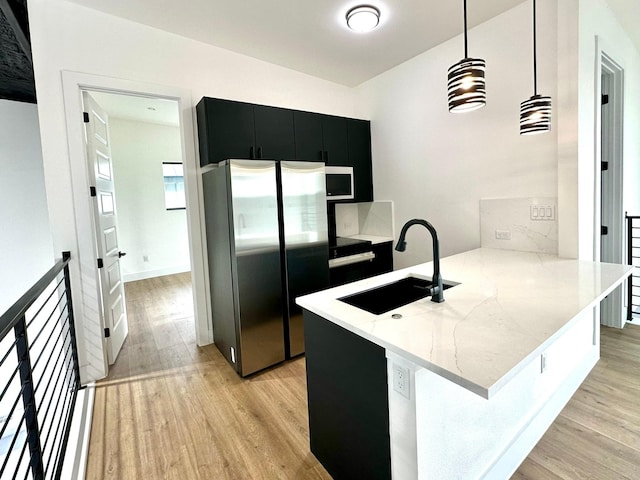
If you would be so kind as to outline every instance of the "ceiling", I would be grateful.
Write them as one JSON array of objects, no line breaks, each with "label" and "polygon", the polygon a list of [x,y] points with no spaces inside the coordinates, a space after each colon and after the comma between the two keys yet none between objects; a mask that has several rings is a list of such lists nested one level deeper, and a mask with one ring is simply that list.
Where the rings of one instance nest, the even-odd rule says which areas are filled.
[{"label": "ceiling", "polygon": [[[362,2],[358,0],[184,0],[69,0],[73,3],[134,21],[345,85],[355,86],[461,33],[462,29],[462,2],[451,0],[369,0],[381,10],[380,27],[367,34],[358,34],[347,29],[344,20],[346,10]],[[36,103],[36,99],[29,41],[26,0],[0,0],[0,98]],[[640,2],[636,0],[605,0],[636,46],[640,51]],[[469,27],[473,27],[527,0],[478,0],[468,4]],[[474,54],[471,42],[470,55]]]},{"label": "ceiling", "polygon": [[174,126],[179,126],[179,114],[178,101],[159,98],[99,92],[90,92],[90,94],[101,107],[112,117],[149,123]]},{"label": "ceiling", "polygon": [[[70,0],[74,3],[174,33],[348,86],[355,86],[461,33],[462,29],[462,1],[444,0],[369,0],[381,10],[380,27],[367,34],[356,33],[346,28],[345,15],[348,9],[364,2],[357,0],[184,0]],[[479,0],[468,4],[468,17],[470,27],[479,24],[521,3],[526,0]],[[464,54],[460,45],[460,58]]]},{"label": "ceiling", "polygon": [[6,99],[23,102],[36,103],[36,98],[29,35],[26,0],[0,0],[0,99]]},{"label": "ceiling", "polygon": [[[380,27],[367,34],[354,33],[345,26],[345,14],[351,7],[364,3],[360,0],[184,0],[180,2],[173,0],[70,0],[71,2],[151,26],[348,86],[355,86],[451,38],[462,33],[462,0],[367,0],[381,11]],[[640,49],[640,2],[636,0],[604,0],[609,3],[621,23]],[[526,0],[477,0],[468,3],[469,28],[484,22]],[[473,47],[471,42],[469,54],[473,55]]]}]

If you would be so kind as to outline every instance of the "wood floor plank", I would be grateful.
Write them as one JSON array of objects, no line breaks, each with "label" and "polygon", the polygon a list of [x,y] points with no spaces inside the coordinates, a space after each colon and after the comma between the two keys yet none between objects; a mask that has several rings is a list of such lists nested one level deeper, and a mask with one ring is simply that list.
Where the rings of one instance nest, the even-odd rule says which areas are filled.
[{"label": "wood floor plank", "polygon": [[108,378],[97,384],[96,405],[87,471],[87,479],[145,478],[162,479],[309,479],[325,480],[331,478],[309,450],[304,357],[245,379],[239,377],[214,346],[196,347],[192,307],[184,304],[192,301],[189,275],[183,275],[128,283],[126,289],[130,334]]},{"label": "wood floor plank", "polygon": [[517,479],[539,478],[544,480],[561,478],[569,480],[582,479],[636,479],[640,477],[640,326],[628,325],[623,330],[601,327],[601,359],[558,417],[512,478]]},{"label": "wood floor plank", "polygon": [[[175,479],[179,480],[240,479],[326,480],[331,478],[309,450],[305,365],[303,356],[245,379],[240,379],[215,346],[196,347],[189,273],[127,283],[125,288],[130,333],[108,378],[97,384],[86,479]],[[640,475],[640,326],[629,326],[622,330],[603,327],[601,334],[602,358],[551,427],[512,477],[516,480],[637,479]]]}]

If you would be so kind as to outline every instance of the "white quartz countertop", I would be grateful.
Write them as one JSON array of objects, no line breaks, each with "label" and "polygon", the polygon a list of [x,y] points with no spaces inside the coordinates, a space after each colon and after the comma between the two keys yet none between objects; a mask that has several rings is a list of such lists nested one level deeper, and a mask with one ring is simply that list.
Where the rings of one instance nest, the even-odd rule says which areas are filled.
[{"label": "white quartz countertop", "polygon": [[[490,398],[531,360],[539,355],[587,309],[592,307],[607,295],[629,275],[633,267],[621,265],[570,260],[551,255],[481,248],[441,259],[441,272],[444,281],[460,282],[454,287],[444,291],[444,303],[431,302],[429,297],[379,315],[372,314],[338,300],[342,297],[389,283],[413,274],[430,278],[434,269],[431,262],[400,270],[300,297],[295,301],[302,307],[486,398]],[[395,320],[391,314],[399,314],[403,317]]]}]

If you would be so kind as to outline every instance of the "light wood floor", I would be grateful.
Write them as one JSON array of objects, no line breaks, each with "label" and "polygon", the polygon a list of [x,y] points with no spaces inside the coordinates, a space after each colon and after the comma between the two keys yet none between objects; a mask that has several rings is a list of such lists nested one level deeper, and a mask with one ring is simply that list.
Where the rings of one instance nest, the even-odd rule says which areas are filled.
[{"label": "light wood floor", "polygon": [[601,359],[553,424],[512,478],[516,480],[600,479],[605,480],[640,479],[640,326],[628,325],[623,330],[602,327],[601,338]]},{"label": "light wood floor", "polygon": [[331,479],[309,450],[304,358],[300,358],[242,381],[213,344],[199,349],[195,343],[190,278],[187,273],[128,283],[125,290],[130,332],[122,350],[107,379],[97,383],[86,479],[177,479],[181,480],[256,479]]},{"label": "light wood floor", "polygon": [[[108,378],[97,384],[87,471],[87,479],[207,479],[301,479],[330,479],[328,474],[309,451],[304,358],[296,359],[245,380],[239,378],[214,346],[200,348],[195,345],[190,278],[188,273],[128,283],[126,289],[130,334]],[[629,326],[622,331],[602,328],[602,358],[580,389],[513,477],[517,480],[640,479],[640,326]]]}]

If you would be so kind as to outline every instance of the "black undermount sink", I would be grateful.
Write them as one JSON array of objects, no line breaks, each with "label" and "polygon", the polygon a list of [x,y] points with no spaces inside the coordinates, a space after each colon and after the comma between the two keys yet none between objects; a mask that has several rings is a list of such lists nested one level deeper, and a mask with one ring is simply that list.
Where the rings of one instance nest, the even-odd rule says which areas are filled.
[{"label": "black undermount sink", "polygon": [[[431,295],[431,289],[434,283],[430,280],[411,276],[409,276],[397,281],[337,299],[341,301],[371,313],[378,315],[408,304]],[[444,290],[452,287],[458,285],[458,283],[444,281],[443,286]]]}]

